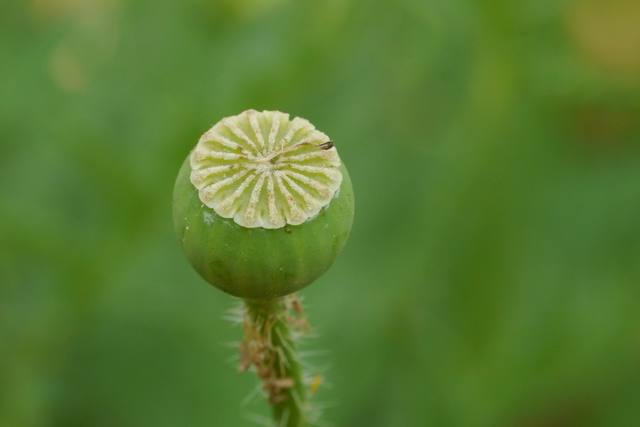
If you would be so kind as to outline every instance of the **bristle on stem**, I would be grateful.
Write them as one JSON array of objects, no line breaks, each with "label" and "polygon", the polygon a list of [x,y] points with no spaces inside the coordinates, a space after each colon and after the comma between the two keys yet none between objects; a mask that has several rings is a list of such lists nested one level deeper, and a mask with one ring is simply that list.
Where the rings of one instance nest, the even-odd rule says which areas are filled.
[{"label": "bristle on stem", "polygon": [[253,368],[262,382],[262,387],[272,407],[274,420],[278,427],[301,427],[310,425],[314,415],[308,399],[311,394],[302,369],[302,364],[296,351],[295,336],[308,332],[310,328],[299,299],[295,295],[271,300],[246,300],[246,307],[244,319],[244,339],[240,346],[240,370],[245,371]]}]

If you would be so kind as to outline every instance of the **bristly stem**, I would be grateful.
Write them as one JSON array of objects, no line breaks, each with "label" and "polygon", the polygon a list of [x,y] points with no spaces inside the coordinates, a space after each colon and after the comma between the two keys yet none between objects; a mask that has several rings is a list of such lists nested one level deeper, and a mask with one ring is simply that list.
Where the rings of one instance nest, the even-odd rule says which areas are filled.
[{"label": "bristly stem", "polygon": [[266,300],[246,300],[246,309],[244,323],[245,336],[240,348],[241,354],[241,369],[246,370],[253,367],[262,382],[263,388],[272,407],[276,427],[301,427],[308,426],[310,412],[307,389],[300,361],[296,353],[295,342],[297,335],[305,332],[308,327],[300,302],[294,295],[281,298]]}]

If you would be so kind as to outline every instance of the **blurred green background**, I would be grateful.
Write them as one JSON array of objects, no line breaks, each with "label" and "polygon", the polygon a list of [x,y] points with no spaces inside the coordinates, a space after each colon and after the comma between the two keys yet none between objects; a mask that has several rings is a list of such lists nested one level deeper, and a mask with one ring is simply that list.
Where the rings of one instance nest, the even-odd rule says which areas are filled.
[{"label": "blurred green background", "polygon": [[242,334],[221,317],[236,302],[202,281],[188,265],[173,235],[170,210],[172,185],[179,166],[202,132],[222,117],[250,108],[277,109],[307,118],[335,141],[353,179],[357,198],[356,220],[349,244],[332,269],[303,293],[318,336],[310,348],[329,351],[313,362],[326,368],[327,386],[316,397],[327,406],[324,420],[337,427],[474,426],[536,427],[640,425],[640,5],[637,0],[584,1],[287,0],[3,0],[0,15],[0,427],[96,427],[253,426],[247,415],[269,413],[264,402],[242,403],[257,383],[251,374],[237,375],[229,343]]}]

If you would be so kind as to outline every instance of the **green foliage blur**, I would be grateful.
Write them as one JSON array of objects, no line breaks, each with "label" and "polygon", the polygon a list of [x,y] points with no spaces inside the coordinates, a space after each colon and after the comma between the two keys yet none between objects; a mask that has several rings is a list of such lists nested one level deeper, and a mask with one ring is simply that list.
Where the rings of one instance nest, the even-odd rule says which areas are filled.
[{"label": "green foliage blur", "polygon": [[303,293],[317,336],[308,349],[328,351],[310,360],[327,378],[315,399],[326,406],[324,420],[335,427],[492,426],[509,427],[640,426],[640,4],[637,0],[583,1],[288,0],[4,0],[0,6],[0,427],[98,427],[255,426],[251,417],[269,415],[261,399],[243,403],[257,384],[252,374],[238,375],[231,345],[243,332],[222,318],[238,302],[203,282],[189,267],[173,235],[170,204],[173,181],[183,159],[204,131],[222,117],[250,108],[277,109],[307,118],[334,140],[352,176],[357,199],[355,224],[348,246],[330,271]]}]

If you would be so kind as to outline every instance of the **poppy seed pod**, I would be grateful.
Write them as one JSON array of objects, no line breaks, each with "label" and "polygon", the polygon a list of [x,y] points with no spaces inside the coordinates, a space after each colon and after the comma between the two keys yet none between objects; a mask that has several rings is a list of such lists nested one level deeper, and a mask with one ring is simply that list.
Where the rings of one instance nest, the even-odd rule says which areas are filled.
[{"label": "poppy seed pod", "polygon": [[175,185],[173,199],[173,214],[175,230],[190,263],[205,280],[227,293],[246,299],[260,299],[280,297],[300,290],[315,280],[330,267],[346,242],[353,222],[354,200],[350,177],[332,141],[305,119],[298,118],[290,119],[288,113],[248,110],[238,115],[222,119],[202,136],[181,167]]}]

